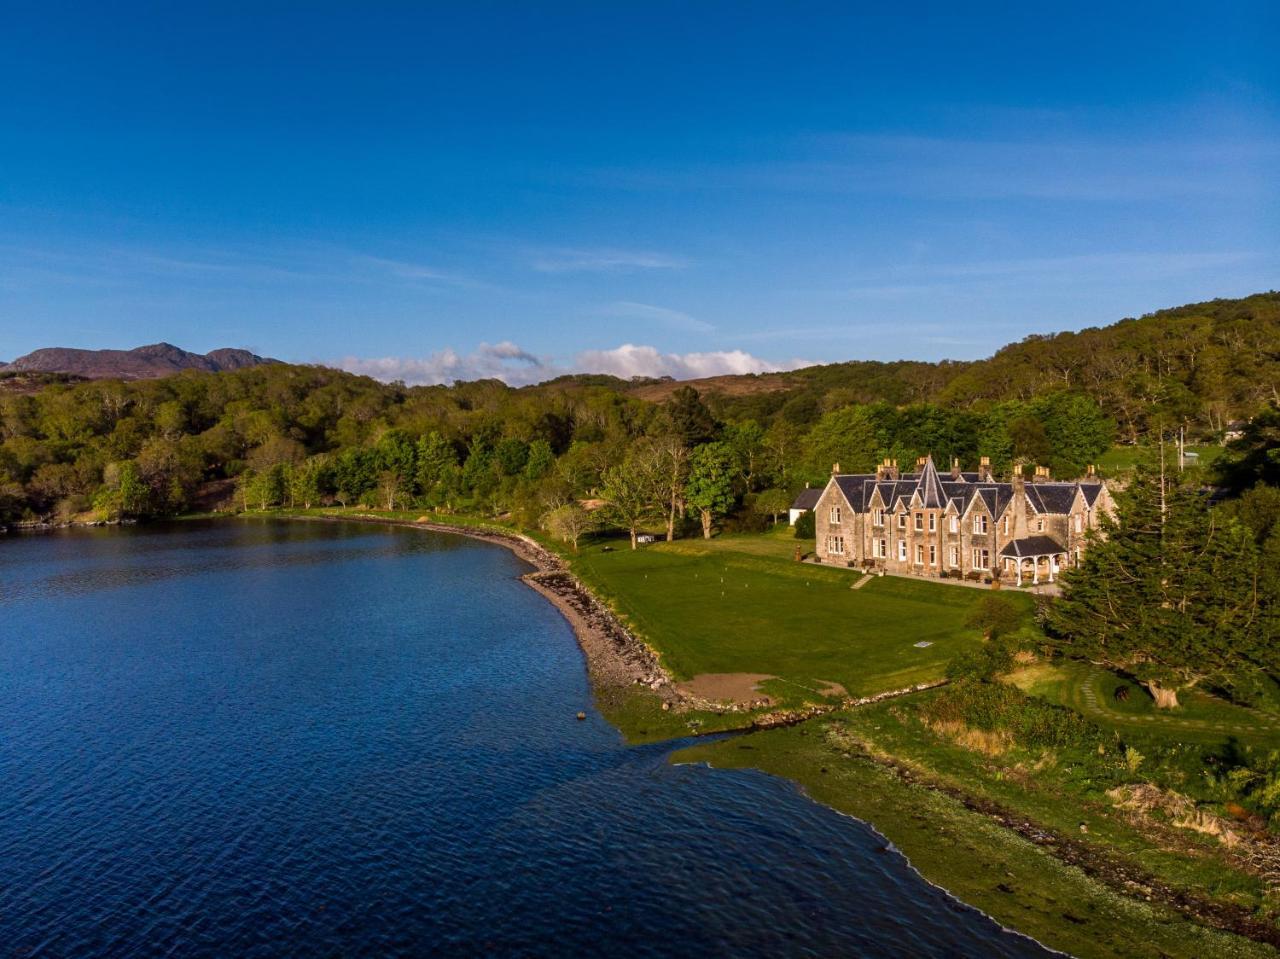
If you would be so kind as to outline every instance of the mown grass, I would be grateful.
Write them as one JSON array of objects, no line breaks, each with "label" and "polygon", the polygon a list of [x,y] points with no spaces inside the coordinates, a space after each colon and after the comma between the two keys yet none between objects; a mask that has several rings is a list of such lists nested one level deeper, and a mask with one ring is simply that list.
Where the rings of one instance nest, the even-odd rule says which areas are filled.
[{"label": "mown grass", "polygon": [[[678,680],[706,673],[761,673],[780,677],[764,688],[784,702],[814,700],[823,682],[836,682],[857,697],[942,678],[948,660],[983,640],[964,623],[982,591],[896,577],[877,578],[857,590],[851,588],[859,577],[850,571],[797,563],[792,557],[795,541],[768,534],[653,545],[637,551],[592,545],[571,560],[576,572],[615,607],[658,653]],[[1030,598],[1013,595],[1012,600],[1030,609]]]}]

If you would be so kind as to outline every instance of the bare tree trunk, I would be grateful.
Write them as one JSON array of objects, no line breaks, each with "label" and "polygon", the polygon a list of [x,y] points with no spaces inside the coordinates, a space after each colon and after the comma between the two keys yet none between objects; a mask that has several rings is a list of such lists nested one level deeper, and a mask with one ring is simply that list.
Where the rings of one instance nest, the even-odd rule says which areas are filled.
[{"label": "bare tree trunk", "polygon": [[712,538],[712,514],[710,510],[701,510],[701,517],[704,539],[708,539]]},{"label": "bare tree trunk", "polygon": [[1149,681],[1144,684],[1155,700],[1156,708],[1163,709],[1177,708],[1179,704],[1176,689],[1162,687],[1153,681]]},{"label": "bare tree trunk", "polygon": [[674,496],[671,501],[667,518],[666,535],[666,542],[674,542],[674,532],[676,512],[676,500]]},{"label": "bare tree trunk", "polygon": [[637,536],[637,531],[636,527],[631,527],[629,531],[630,533],[630,543],[632,551],[638,549]]}]

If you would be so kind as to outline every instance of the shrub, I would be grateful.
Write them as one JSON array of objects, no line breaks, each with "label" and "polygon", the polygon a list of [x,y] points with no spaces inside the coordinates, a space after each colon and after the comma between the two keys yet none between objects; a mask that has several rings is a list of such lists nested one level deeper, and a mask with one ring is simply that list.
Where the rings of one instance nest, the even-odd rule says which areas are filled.
[{"label": "shrub", "polygon": [[1018,745],[1027,748],[1080,748],[1092,751],[1103,751],[1114,742],[1114,737],[1073,711],[1027,695],[1007,684],[966,680],[946,687],[922,706],[922,716],[929,724],[961,723],[972,728],[993,732],[1003,730],[1011,733]]},{"label": "shrub", "polygon": [[953,680],[987,680],[1000,673],[1006,672],[1013,667],[1013,650],[1005,644],[991,641],[972,651],[962,653],[951,660],[946,667],[946,678]]},{"label": "shrub", "polygon": [[1017,627],[1022,618],[1022,614],[1016,606],[1006,598],[997,595],[989,594],[983,596],[974,606],[965,623],[967,627],[979,630],[989,639],[995,639],[1008,633]]},{"label": "shrub", "polygon": [[798,517],[794,526],[795,534],[795,538],[814,540],[816,539],[816,519],[813,511],[808,511]]}]

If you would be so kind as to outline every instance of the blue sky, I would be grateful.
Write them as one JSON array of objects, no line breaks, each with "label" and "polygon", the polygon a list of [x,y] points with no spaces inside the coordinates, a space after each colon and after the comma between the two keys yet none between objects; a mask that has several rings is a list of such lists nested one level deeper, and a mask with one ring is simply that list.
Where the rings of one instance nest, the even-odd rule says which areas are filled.
[{"label": "blue sky", "polygon": [[1026,334],[1098,325],[1172,304],[1280,287],[1280,6],[1273,3],[1117,4],[914,4],[906,14],[852,4],[60,4],[4,3],[0,40],[0,359],[43,346],[128,347],[162,339],[198,351],[237,345],[289,360],[327,362],[414,382],[498,374],[519,383],[574,369],[683,376],[862,358],[976,358]]}]

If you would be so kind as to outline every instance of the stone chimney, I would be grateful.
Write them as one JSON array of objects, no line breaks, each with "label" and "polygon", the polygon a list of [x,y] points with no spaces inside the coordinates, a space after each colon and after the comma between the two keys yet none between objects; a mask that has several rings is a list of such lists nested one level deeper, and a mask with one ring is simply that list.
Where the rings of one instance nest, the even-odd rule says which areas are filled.
[{"label": "stone chimney", "polygon": [[879,481],[892,480],[896,480],[897,476],[896,462],[886,457],[876,468],[876,479]]},{"label": "stone chimney", "polygon": [[953,457],[951,468],[951,476],[954,482],[960,480],[962,472],[961,469],[959,457]]},{"label": "stone chimney", "polygon": [[1096,477],[1096,466],[1093,464],[1087,464],[1087,477],[1092,479]]},{"label": "stone chimney", "polygon": [[833,463],[831,472],[833,476],[839,475],[841,471],[839,462]]},{"label": "stone chimney", "polygon": [[917,460],[916,466],[918,470],[923,468],[927,461],[927,456],[919,456]]},{"label": "stone chimney", "polygon": [[1012,474],[1011,479],[1012,493],[1015,499],[1021,498],[1025,493],[1025,479],[1021,468],[1015,468]]},{"label": "stone chimney", "polygon": [[1038,483],[1049,482],[1051,478],[1049,468],[1046,466],[1036,466],[1033,482]]},{"label": "stone chimney", "polygon": [[989,456],[983,456],[980,458],[979,471],[979,479],[984,482],[993,482],[993,477]]}]

